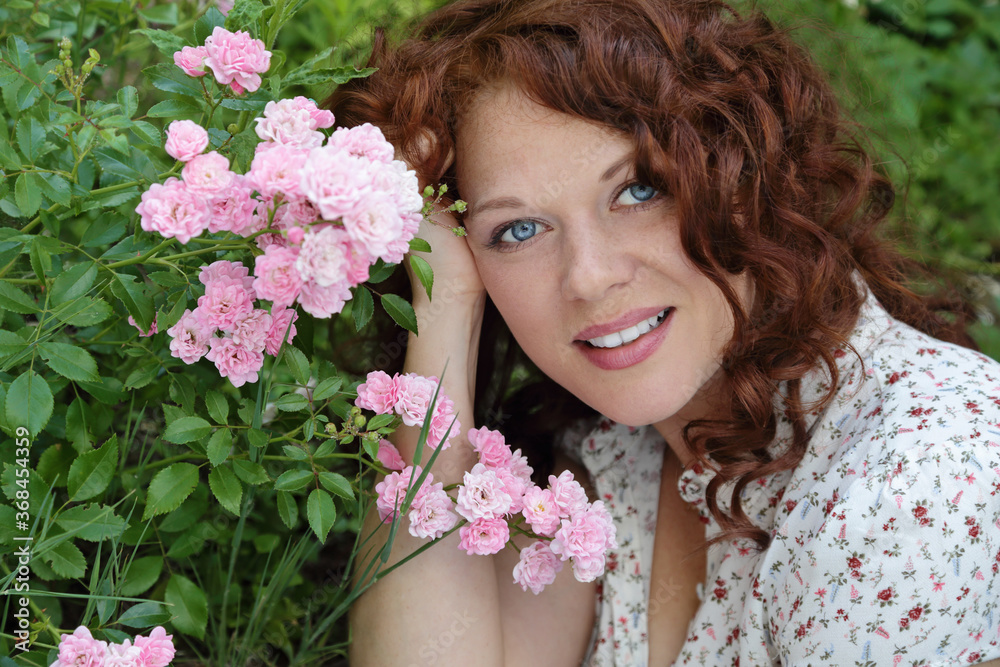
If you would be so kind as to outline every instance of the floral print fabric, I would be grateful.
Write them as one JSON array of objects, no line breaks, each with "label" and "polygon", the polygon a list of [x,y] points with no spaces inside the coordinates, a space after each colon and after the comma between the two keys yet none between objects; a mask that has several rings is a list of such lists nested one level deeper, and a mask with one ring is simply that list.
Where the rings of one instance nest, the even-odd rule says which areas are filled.
[{"label": "floral print fabric", "polygon": [[[770,546],[761,553],[742,540],[714,545],[707,553],[706,579],[699,588],[700,605],[675,665],[962,665],[1000,658],[1000,364],[980,354],[929,337],[891,318],[870,295],[849,342],[859,355],[847,348],[836,353],[842,381],[831,404],[806,418],[812,435],[807,453],[796,469],[761,479],[744,490],[741,501],[748,516],[773,536]],[[670,604],[671,590],[650,591],[650,575],[664,441],[654,429],[625,427],[604,419],[588,435],[568,432],[561,445],[587,468],[598,494],[615,517],[620,548],[611,554],[597,594],[598,619],[585,666],[647,665],[647,610],[650,604]],[[708,539],[720,531],[704,507],[704,490],[714,473],[698,466],[684,470],[678,485],[682,498],[700,511]],[[816,369],[801,382],[803,403],[818,399],[828,387],[829,374]],[[791,425],[783,420],[772,447],[776,453],[790,441]],[[729,494],[724,486],[718,497],[724,508]]]}]

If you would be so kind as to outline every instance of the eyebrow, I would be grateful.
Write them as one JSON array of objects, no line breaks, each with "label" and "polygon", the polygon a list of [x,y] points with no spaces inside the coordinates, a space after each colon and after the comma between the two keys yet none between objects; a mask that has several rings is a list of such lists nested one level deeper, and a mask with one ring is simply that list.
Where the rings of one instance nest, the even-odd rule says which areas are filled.
[{"label": "eyebrow", "polygon": [[[525,204],[520,198],[505,196],[488,200],[477,205],[470,205],[464,217],[466,221],[470,220],[474,217],[485,212],[498,209],[523,207]],[[631,163],[634,159],[631,154],[624,157],[610,166],[600,177],[600,182],[606,182],[613,178],[624,166]]]}]

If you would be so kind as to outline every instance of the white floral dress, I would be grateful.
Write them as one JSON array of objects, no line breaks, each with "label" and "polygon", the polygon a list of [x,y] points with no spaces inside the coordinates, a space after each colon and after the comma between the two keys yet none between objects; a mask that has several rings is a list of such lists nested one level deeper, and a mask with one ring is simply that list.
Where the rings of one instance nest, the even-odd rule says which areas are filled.
[{"label": "white floral dress", "polygon": [[[812,437],[806,455],[796,469],[758,480],[744,491],[741,502],[749,518],[772,535],[771,545],[761,553],[742,540],[716,545],[708,551],[706,580],[699,586],[700,605],[675,665],[820,665],[937,666],[973,664],[1000,656],[1000,365],[984,355],[933,339],[895,320],[870,296],[850,340],[864,362],[851,352],[837,351],[842,381],[836,396],[823,412],[808,416]],[[588,436],[567,436],[562,445],[587,468],[598,493],[615,517],[620,547],[611,555],[597,595],[598,620],[584,665],[644,667],[648,661],[647,605],[664,441],[652,427],[632,428],[602,420]],[[714,473],[698,468],[685,470],[679,480],[680,495],[700,511],[709,538],[720,530],[704,508],[704,489]],[[829,375],[816,370],[801,383],[804,403],[822,396]],[[777,452],[788,442],[791,426],[783,421],[773,446]],[[669,603],[672,591],[664,590],[653,603]]]}]

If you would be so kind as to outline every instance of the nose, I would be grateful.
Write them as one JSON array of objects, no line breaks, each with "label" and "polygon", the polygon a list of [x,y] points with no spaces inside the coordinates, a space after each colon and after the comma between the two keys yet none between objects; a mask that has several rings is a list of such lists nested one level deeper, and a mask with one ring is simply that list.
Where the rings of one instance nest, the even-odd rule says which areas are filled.
[{"label": "nose", "polygon": [[562,289],[564,297],[569,300],[597,301],[606,297],[618,287],[626,284],[633,279],[636,267],[634,257],[628,247],[628,238],[612,221],[598,218],[582,218],[568,228],[562,251],[563,274]]}]

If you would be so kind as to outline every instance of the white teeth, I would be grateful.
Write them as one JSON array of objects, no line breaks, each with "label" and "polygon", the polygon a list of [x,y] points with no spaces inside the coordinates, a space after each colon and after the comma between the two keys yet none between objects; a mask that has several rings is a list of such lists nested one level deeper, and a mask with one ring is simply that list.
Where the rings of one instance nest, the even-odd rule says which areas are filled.
[{"label": "white teeth", "polygon": [[651,317],[621,331],[598,337],[592,339],[588,339],[588,343],[595,347],[604,348],[613,348],[634,341],[640,336],[657,327],[663,320],[667,311],[665,310],[654,316]]}]

